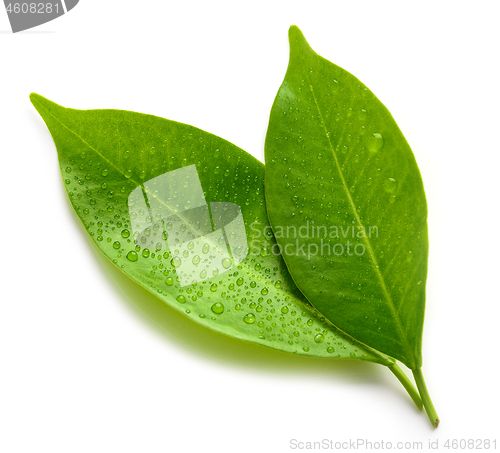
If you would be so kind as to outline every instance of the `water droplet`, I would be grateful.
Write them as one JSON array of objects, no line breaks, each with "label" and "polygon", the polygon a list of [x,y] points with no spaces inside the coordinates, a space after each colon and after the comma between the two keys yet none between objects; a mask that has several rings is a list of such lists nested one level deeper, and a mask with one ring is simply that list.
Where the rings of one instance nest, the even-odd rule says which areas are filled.
[{"label": "water droplet", "polygon": [[388,178],[384,183],[384,188],[387,193],[393,193],[397,187],[398,183],[397,182],[394,178]]},{"label": "water droplet", "polygon": [[305,346],[302,348],[304,352],[308,352],[309,351],[309,347],[307,346]]},{"label": "water droplet", "polygon": [[268,288],[264,288],[261,290],[261,294],[263,295],[267,295],[268,293]]},{"label": "water droplet", "polygon": [[318,334],[314,337],[314,340],[316,343],[320,343],[324,341],[324,336],[322,334]]},{"label": "water droplet", "polygon": [[237,279],[236,283],[240,286],[244,283],[244,279],[241,277]]},{"label": "water droplet", "polygon": [[103,177],[107,176],[108,174],[108,170],[106,169],[104,169],[101,174]]},{"label": "water droplet", "polygon": [[287,306],[283,306],[281,309],[281,311],[284,315],[285,314],[289,312],[289,308]]},{"label": "water droplet", "polygon": [[182,303],[182,304],[186,302],[186,300],[185,296],[181,295],[177,296],[176,300],[180,303]]},{"label": "water droplet", "polygon": [[172,286],[172,285],[174,281],[172,277],[167,277],[165,281],[165,282],[168,286]]},{"label": "water droplet", "polygon": [[212,312],[219,314],[223,313],[224,309],[224,305],[222,303],[218,302],[216,303],[214,303],[211,308]]},{"label": "water droplet", "polygon": [[334,348],[330,346],[330,347],[327,348],[327,352],[331,354],[332,353],[334,352]]},{"label": "water droplet", "polygon": [[206,243],[203,245],[202,252],[205,254],[209,252],[210,248],[209,244],[207,243]]},{"label": "water droplet", "polygon": [[150,256],[150,250],[146,248],[147,249],[143,249],[142,254],[143,257],[146,258]]},{"label": "water droplet", "polygon": [[131,178],[132,174],[132,170],[128,170],[125,172],[125,176],[127,179]]},{"label": "water droplet", "polygon": [[113,248],[115,249],[119,249],[121,245],[120,242],[116,241],[113,244]]},{"label": "water droplet", "polygon": [[244,318],[244,322],[248,324],[252,324],[254,323],[256,319],[254,314],[252,313],[248,313]]},{"label": "water droplet", "polygon": [[384,140],[381,134],[379,133],[375,133],[370,137],[368,139],[367,146],[368,150],[372,153],[375,153],[379,151],[384,145]]},{"label": "water droplet", "polygon": [[130,233],[128,229],[124,229],[123,231],[122,229],[121,236],[124,238],[128,238],[130,235]]},{"label": "water droplet", "polygon": [[138,259],[138,255],[136,251],[130,251],[126,256],[127,259],[133,262],[137,261]]},{"label": "water droplet", "polygon": [[192,260],[193,264],[197,265],[198,264],[200,263],[200,257],[197,255],[195,255]]},{"label": "water droplet", "polygon": [[171,263],[174,267],[179,267],[181,264],[182,263],[180,258],[176,256],[172,258]]},{"label": "water droplet", "polygon": [[212,284],[210,288],[210,289],[212,292],[216,292],[218,287],[217,286],[216,284]]},{"label": "water droplet", "polygon": [[225,269],[229,269],[230,268],[232,264],[230,259],[226,258],[225,257],[222,261],[222,265]]}]

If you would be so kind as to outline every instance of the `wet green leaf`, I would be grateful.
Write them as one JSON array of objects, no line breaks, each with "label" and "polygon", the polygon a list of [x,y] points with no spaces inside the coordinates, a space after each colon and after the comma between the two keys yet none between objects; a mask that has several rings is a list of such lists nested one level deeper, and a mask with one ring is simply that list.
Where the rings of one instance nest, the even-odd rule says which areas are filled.
[{"label": "wet green leaf", "polygon": [[[31,100],[50,130],[57,148],[63,180],[72,205],[99,250],[130,278],[193,320],[219,332],[288,352],[320,357],[360,359],[392,366],[394,360],[355,341],[341,332],[319,314],[304,298],[293,283],[280,256],[276,254],[275,241],[268,223],[264,198],[264,166],[250,155],[225,140],[190,126],[148,115],[118,110],[76,110],[64,108],[36,94],[31,94]],[[241,238],[235,205],[240,208],[244,224],[243,237],[249,246],[248,255],[237,246]],[[207,234],[208,226],[210,233],[225,230],[220,236]]]},{"label": "wet green leaf", "polygon": [[367,87],[351,74],[321,57],[313,51],[298,28],[291,27],[289,36],[291,49],[289,66],[272,108],[265,146],[266,174],[266,199],[269,218],[286,263],[297,286],[312,304],[338,327],[360,341],[401,361],[413,370],[419,369],[422,363],[421,350],[428,248],[426,201],[421,176],[411,149],[388,110]]}]

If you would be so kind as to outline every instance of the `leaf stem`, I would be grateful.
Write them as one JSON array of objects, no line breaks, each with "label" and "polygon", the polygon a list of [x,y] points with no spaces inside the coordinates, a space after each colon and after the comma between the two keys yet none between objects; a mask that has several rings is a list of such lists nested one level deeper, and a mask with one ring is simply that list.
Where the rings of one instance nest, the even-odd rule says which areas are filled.
[{"label": "leaf stem", "polygon": [[423,407],[423,403],[417,390],[407,376],[397,364],[396,362],[392,365],[388,367],[401,383],[408,393],[412,399],[419,410],[422,411]]},{"label": "leaf stem", "polygon": [[412,370],[417,386],[423,401],[424,406],[426,410],[428,416],[435,429],[438,426],[440,421],[436,411],[434,407],[427,389],[424,378],[420,367],[419,369]]}]

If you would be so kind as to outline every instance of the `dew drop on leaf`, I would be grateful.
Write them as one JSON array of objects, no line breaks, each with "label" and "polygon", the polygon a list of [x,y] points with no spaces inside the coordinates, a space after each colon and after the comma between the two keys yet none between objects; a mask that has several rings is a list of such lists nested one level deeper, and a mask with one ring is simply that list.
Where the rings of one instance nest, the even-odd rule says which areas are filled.
[{"label": "dew drop on leaf", "polygon": [[211,308],[212,312],[219,314],[223,313],[224,309],[224,305],[222,303],[218,302],[216,303],[214,303]]},{"label": "dew drop on leaf", "polygon": [[379,151],[384,145],[384,140],[381,134],[379,133],[375,133],[370,137],[368,139],[367,146],[368,150],[372,153],[375,153]]},{"label": "dew drop on leaf", "polygon": [[256,319],[254,314],[252,313],[248,313],[244,318],[244,322],[248,324],[252,324],[254,323]]},{"label": "dew drop on leaf", "polygon": [[126,256],[128,260],[132,262],[136,262],[138,259],[138,255],[136,251],[130,251]]},{"label": "dew drop on leaf", "polygon": [[314,340],[316,343],[320,343],[324,341],[324,336],[322,334],[318,334],[314,337]]},{"label": "dew drop on leaf", "polygon": [[384,183],[384,188],[387,193],[393,193],[397,187],[397,181],[393,178],[388,178]]}]

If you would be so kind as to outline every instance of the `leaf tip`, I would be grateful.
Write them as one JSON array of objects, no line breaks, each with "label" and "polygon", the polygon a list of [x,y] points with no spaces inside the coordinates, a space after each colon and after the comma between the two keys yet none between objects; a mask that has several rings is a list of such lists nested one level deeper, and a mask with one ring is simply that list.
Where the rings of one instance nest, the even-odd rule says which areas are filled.
[{"label": "leaf tip", "polygon": [[30,101],[31,101],[33,105],[43,97],[38,94],[34,92],[33,92],[29,94]]},{"label": "leaf tip", "polygon": [[302,32],[298,26],[296,25],[291,25],[288,32],[289,41],[292,46],[293,43],[302,42],[306,41],[306,40]]},{"label": "leaf tip", "polygon": [[288,36],[289,38],[290,48],[292,52],[297,51],[303,52],[309,51],[314,53],[313,49],[309,45],[304,35],[298,26],[292,24],[289,29]]},{"label": "leaf tip", "polygon": [[[58,104],[36,93],[32,92],[29,96],[31,101],[36,110],[43,116],[42,110],[43,111],[57,111],[65,108]],[[41,112],[40,108],[43,107]]]},{"label": "leaf tip", "polygon": [[290,40],[294,37],[299,36],[303,36],[302,32],[301,31],[297,25],[290,25],[288,33]]},{"label": "leaf tip", "polygon": [[42,105],[46,106],[50,104],[56,104],[54,103],[48,99],[36,93],[32,92],[29,97],[30,97],[30,100],[36,109],[38,110],[38,107]]}]

